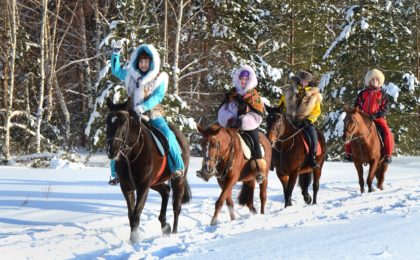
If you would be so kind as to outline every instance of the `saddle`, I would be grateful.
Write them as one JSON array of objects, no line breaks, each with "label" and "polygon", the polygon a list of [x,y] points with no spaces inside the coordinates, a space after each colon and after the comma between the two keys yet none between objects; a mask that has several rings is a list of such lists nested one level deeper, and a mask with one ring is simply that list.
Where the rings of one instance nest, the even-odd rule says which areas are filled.
[{"label": "saddle", "polygon": [[163,133],[157,128],[148,122],[143,120],[142,121],[143,125],[145,125],[150,131],[151,135],[153,138],[155,144],[161,155],[162,156],[168,155],[167,154],[169,150],[169,144],[167,139]]},{"label": "saddle", "polygon": [[379,139],[381,150],[381,155],[384,156],[385,154],[385,145],[384,143],[385,135],[384,131],[380,126],[375,124],[375,126],[377,130],[377,134]]},{"label": "saddle", "polygon": [[[240,140],[241,146],[244,156],[247,160],[250,160],[251,158],[255,158],[255,152],[253,149],[254,145],[253,140],[249,134],[245,132],[238,132],[238,135]],[[263,158],[265,156],[265,152],[264,147],[263,147],[260,142],[260,146]]]},{"label": "saddle", "polygon": [[[312,141],[309,136],[307,136],[304,132],[299,134],[301,136],[299,137],[303,139],[303,141],[305,149],[305,154],[309,155],[309,143]],[[321,146],[318,139],[317,146],[317,150],[316,154],[317,156],[321,155]]]}]

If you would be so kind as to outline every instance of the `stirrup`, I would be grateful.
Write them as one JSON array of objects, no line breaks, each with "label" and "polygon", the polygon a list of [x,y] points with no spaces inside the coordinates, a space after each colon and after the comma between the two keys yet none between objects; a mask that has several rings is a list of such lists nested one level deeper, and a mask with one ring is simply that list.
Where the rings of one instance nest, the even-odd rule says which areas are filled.
[{"label": "stirrup", "polygon": [[344,160],[349,162],[353,162],[352,154],[350,153],[346,153],[344,156]]},{"label": "stirrup", "polygon": [[384,159],[384,163],[386,164],[390,164],[392,161],[392,157],[390,156],[385,156]]},{"label": "stirrup", "polygon": [[177,170],[173,172],[172,175],[172,179],[175,179],[180,178],[184,176],[184,174],[183,170]]},{"label": "stirrup", "polygon": [[258,173],[256,177],[256,181],[258,184],[262,184],[264,180],[264,176],[260,173]]},{"label": "stirrup", "polygon": [[108,184],[113,186],[117,185],[120,181],[118,177],[115,177],[111,179],[111,176],[110,179],[108,183]]},{"label": "stirrup", "polygon": [[313,156],[310,156],[309,159],[309,166],[314,169],[320,168],[320,166],[316,160],[317,159]]}]

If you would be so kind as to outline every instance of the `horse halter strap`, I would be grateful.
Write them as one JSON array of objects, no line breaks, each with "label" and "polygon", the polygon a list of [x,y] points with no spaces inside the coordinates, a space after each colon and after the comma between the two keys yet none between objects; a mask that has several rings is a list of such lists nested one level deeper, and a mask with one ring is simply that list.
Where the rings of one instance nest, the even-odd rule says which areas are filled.
[{"label": "horse halter strap", "polygon": [[[279,131],[276,131],[272,130],[269,132],[274,132],[274,133],[276,137],[276,142],[285,142],[294,137],[302,131],[305,127],[303,127],[299,129],[294,133],[288,137],[283,139],[280,139],[279,136]],[[283,122],[281,122],[280,125],[283,125]],[[294,128],[296,129],[295,126]]]},{"label": "horse halter strap", "polygon": [[130,128],[130,115],[128,111],[120,110],[122,111],[114,111],[110,113],[123,114],[128,119],[126,125],[126,134],[124,138],[125,139],[123,139],[116,137],[107,139],[110,140],[114,140],[122,142],[121,149],[120,147],[119,154],[120,154],[125,158],[128,163],[131,163],[135,161],[138,157],[143,149],[144,145],[144,141],[143,143],[134,159],[130,160],[129,161],[128,155],[133,149],[136,144],[139,143],[141,135],[142,137],[141,129],[142,131],[141,124],[142,123],[140,123],[136,141],[133,145],[129,146],[128,143],[128,135]]},{"label": "horse halter strap", "polygon": [[[234,137],[232,137],[229,133],[229,135],[231,138],[228,148],[229,152],[229,156],[228,161],[226,165],[221,174],[223,174],[219,177],[224,177],[222,176],[226,171],[228,169],[229,169],[232,163],[233,159],[234,148],[233,143]],[[218,141],[216,145],[216,152],[217,150],[215,157],[210,157],[204,156],[204,161],[207,162],[211,161],[215,161],[215,166],[217,166],[219,164],[221,156],[220,153],[220,142]]]}]

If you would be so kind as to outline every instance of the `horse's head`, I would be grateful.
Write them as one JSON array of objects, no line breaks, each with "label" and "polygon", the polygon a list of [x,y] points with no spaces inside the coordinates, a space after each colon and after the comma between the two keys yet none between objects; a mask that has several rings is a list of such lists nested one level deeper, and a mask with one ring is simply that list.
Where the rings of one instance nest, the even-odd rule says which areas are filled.
[{"label": "horse's head", "polygon": [[227,138],[225,138],[223,132],[227,131],[218,124],[213,124],[208,127],[204,129],[201,125],[197,125],[197,130],[201,133],[202,137],[203,137],[201,143],[203,154],[203,161],[201,170],[197,172],[197,176],[204,178],[206,181],[218,173],[217,170],[217,166],[221,158],[222,154],[224,154],[227,146],[229,145],[229,140],[223,140]]},{"label": "horse's head", "polygon": [[347,143],[354,139],[355,136],[357,136],[361,135],[364,130],[363,126],[367,124],[367,122],[371,121],[369,117],[370,116],[366,114],[361,110],[357,107],[355,108],[345,108],[346,115],[343,121],[344,123],[344,132],[342,137],[345,143]]},{"label": "horse's head", "polygon": [[277,109],[278,110],[268,110],[267,108],[268,114],[268,115],[266,119],[267,123],[267,137],[271,144],[274,144],[278,138],[284,135],[286,130],[287,122],[286,116]]},{"label": "horse's head", "polygon": [[106,122],[107,126],[106,128],[107,144],[107,154],[109,159],[115,159],[119,154],[122,148],[128,143],[129,139],[129,134],[131,118],[130,111],[131,104],[130,100],[127,101],[121,104],[114,104],[109,97],[107,100],[107,105],[110,110],[107,116]]}]

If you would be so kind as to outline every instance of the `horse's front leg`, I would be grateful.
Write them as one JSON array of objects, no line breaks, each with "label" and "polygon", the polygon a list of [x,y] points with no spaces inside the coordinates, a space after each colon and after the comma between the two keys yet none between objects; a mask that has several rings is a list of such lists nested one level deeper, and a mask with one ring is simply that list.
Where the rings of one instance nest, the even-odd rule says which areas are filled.
[{"label": "horse's front leg", "polygon": [[132,226],[131,221],[132,223],[132,218],[134,210],[135,204],[135,198],[134,191],[130,191],[126,192],[122,189],[123,190],[123,194],[125,198],[127,205],[128,212],[128,216],[130,224],[130,226]]},{"label": "horse's front leg", "polygon": [[307,173],[303,173],[299,175],[298,180],[299,186],[301,187],[302,195],[306,204],[310,204],[312,201],[312,199],[310,195],[309,194],[309,186],[311,182],[312,174],[311,172]]},{"label": "horse's front leg", "polygon": [[367,177],[368,192],[370,192],[374,191],[372,185],[374,176],[378,166],[378,160],[373,160],[368,164],[370,165],[369,170],[368,179]]},{"label": "horse's front leg", "polygon": [[168,202],[169,201],[170,189],[169,185],[165,184],[160,184],[153,187],[151,188],[156,191],[160,194],[162,199],[160,213],[158,218],[161,224],[162,234],[166,235],[170,234],[171,230],[171,226],[166,221],[166,214]]},{"label": "horse's front leg", "polygon": [[149,189],[148,187],[144,186],[143,187],[139,187],[137,190],[137,195],[136,202],[133,213],[130,220],[131,231],[130,236],[130,240],[132,243],[136,243],[140,241],[140,237],[138,231],[138,227],[140,223],[140,216],[144,207],[147,197]]},{"label": "horse's front leg", "polygon": [[263,181],[260,185],[260,195],[259,193],[261,206],[260,212],[261,214],[265,214],[265,207],[267,199],[267,193],[268,179],[268,175],[267,173]]},{"label": "horse's front leg", "polygon": [[320,180],[322,169],[322,165],[321,163],[321,167],[314,170],[313,173],[313,202],[311,203],[316,204],[317,202],[317,195],[319,190],[320,184]]},{"label": "horse's front leg", "polygon": [[223,185],[221,185],[222,191],[218,199],[215,204],[215,211],[210,224],[212,225],[216,225],[217,223],[217,218],[219,214],[224,203],[231,193],[234,185],[239,177],[239,173],[237,173],[236,172],[236,177],[234,173],[231,172],[226,175],[228,176],[232,176],[232,173],[235,177],[235,178],[229,177],[225,177],[225,180],[223,181]]},{"label": "horse's front leg", "polygon": [[232,193],[231,191],[228,195],[228,196],[226,200],[226,204],[228,208],[231,220],[235,220],[236,218],[235,219],[234,207],[234,203],[232,199]]},{"label": "horse's front leg", "polygon": [[360,189],[361,193],[364,193],[365,189],[364,188],[364,184],[363,171],[363,167],[361,162],[358,162],[354,161],[354,164],[356,168],[358,176]]},{"label": "horse's front leg", "polygon": [[293,172],[289,175],[289,179],[287,185],[285,196],[285,207],[290,206],[292,206],[292,193],[298,177],[298,172],[296,171],[294,172]]}]

